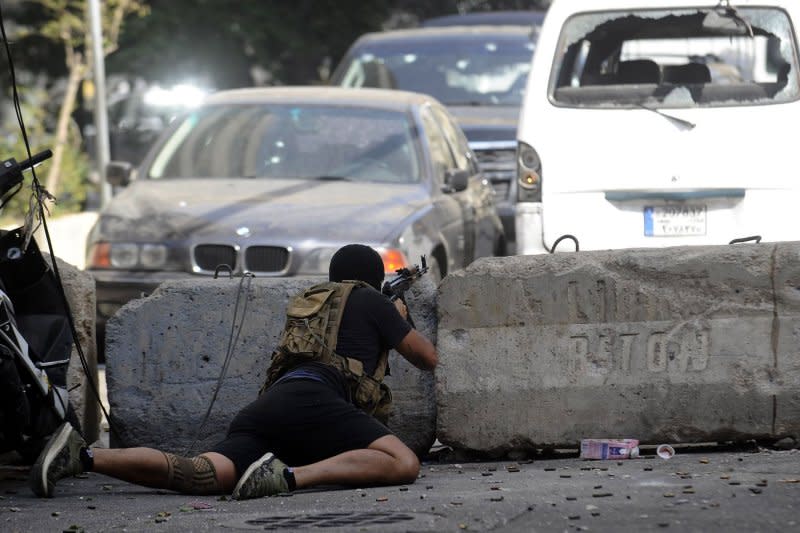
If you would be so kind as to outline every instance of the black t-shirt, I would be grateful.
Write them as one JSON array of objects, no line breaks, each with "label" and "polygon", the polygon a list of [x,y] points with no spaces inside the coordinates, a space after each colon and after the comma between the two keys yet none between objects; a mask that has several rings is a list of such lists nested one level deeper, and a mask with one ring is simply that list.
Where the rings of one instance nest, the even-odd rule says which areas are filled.
[{"label": "black t-shirt", "polygon": [[[365,287],[355,287],[349,296],[345,306],[337,340],[336,354],[360,360],[364,365],[365,372],[371,374],[375,371],[380,353],[384,350],[394,349],[411,330],[411,326],[404,320],[391,301],[379,291]],[[344,382],[342,374],[332,367],[321,363],[310,362],[299,365],[286,374],[281,380],[292,379],[318,379],[344,391]]]},{"label": "black t-shirt", "polygon": [[394,349],[411,330],[411,326],[402,317],[392,302],[380,292],[371,288],[358,287],[353,290],[346,303],[338,335],[336,352],[341,355],[363,361],[365,373],[372,374],[377,364],[379,354],[384,350]]}]

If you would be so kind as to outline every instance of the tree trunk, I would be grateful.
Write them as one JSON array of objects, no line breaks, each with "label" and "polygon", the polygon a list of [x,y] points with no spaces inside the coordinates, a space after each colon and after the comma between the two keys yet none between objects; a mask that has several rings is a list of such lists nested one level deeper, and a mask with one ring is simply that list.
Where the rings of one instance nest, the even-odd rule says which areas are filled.
[{"label": "tree trunk", "polygon": [[54,146],[52,147],[53,155],[46,181],[45,187],[52,195],[57,197],[61,171],[61,162],[68,139],[69,127],[69,122],[76,103],[77,93],[80,83],[84,76],[86,69],[85,65],[81,63],[70,66],[66,89],[59,113],[56,131],[54,139]]}]

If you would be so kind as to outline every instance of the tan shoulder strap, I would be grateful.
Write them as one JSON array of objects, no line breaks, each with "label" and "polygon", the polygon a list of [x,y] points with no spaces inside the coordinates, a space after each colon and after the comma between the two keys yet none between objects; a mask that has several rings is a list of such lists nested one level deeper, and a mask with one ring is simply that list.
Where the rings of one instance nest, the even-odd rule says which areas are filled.
[{"label": "tan shoulder strap", "polygon": [[338,340],[338,335],[341,323],[341,319],[347,301],[354,288],[369,286],[365,283],[358,280],[344,280],[341,282],[329,282],[319,285],[328,287],[335,286],[337,289],[333,297],[334,301],[331,302],[333,311],[329,317],[328,323],[326,329],[324,346],[328,349],[328,355],[333,356],[339,355],[335,352]]},{"label": "tan shoulder strap", "polygon": [[[345,370],[356,376],[360,376],[364,374],[363,363],[359,360],[332,352],[335,361],[337,357],[339,359],[336,364],[340,369]],[[350,294],[355,287],[372,287],[363,281],[357,280],[345,280],[340,282],[347,287],[342,290],[342,301],[338,307],[339,311],[343,313],[345,304]],[[377,381],[381,382],[385,376],[388,365],[388,351],[383,351],[379,356],[378,362],[375,371],[372,376]],[[336,326],[334,341],[329,346],[335,346],[338,338],[338,328],[340,324],[341,320],[335,320]]]},{"label": "tan shoulder strap", "polygon": [[329,284],[338,286],[333,298],[332,309],[325,332],[325,346],[329,351],[329,355],[335,354],[343,311],[347,300],[354,287],[353,283],[343,282],[344,283],[329,282]]},{"label": "tan shoulder strap", "polygon": [[388,365],[388,350],[383,350],[379,356],[378,362],[373,376],[374,379],[379,382],[382,382],[385,376]]}]

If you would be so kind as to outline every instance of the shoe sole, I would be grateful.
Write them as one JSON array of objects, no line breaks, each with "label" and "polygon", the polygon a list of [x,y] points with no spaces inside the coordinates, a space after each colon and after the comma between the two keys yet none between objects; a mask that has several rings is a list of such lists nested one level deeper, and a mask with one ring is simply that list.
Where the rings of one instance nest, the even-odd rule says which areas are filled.
[{"label": "shoe sole", "polygon": [[69,438],[73,428],[69,423],[65,423],[60,427],[41,453],[31,472],[31,481],[30,485],[33,492],[40,497],[52,497],[54,486],[47,478],[47,472],[54,457],[57,453],[52,453],[54,449],[60,451]]},{"label": "shoe sole", "polygon": [[253,471],[255,470],[265,463],[270,462],[274,459],[274,453],[267,453],[258,460],[250,465],[246,470],[237,483],[232,494],[232,498],[239,500],[238,493],[244,483]]}]

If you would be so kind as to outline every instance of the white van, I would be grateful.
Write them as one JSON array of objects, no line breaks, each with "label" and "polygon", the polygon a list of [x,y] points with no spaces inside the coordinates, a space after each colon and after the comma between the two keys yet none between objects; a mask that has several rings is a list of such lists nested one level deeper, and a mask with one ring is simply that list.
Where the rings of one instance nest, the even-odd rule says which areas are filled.
[{"label": "white van", "polygon": [[559,241],[558,251],[710,244],[722,244],[745,239],[771,241],[800,240],[800,224],[796,213],[800,207],[800,133],[800,99],[797,29],[800,25],[800,0],[554,0],[545,19],[530,73],[517,136],[518,204],[515,222],[519,255],[549,252],[562,235],[572,235],[571,242]]}]

